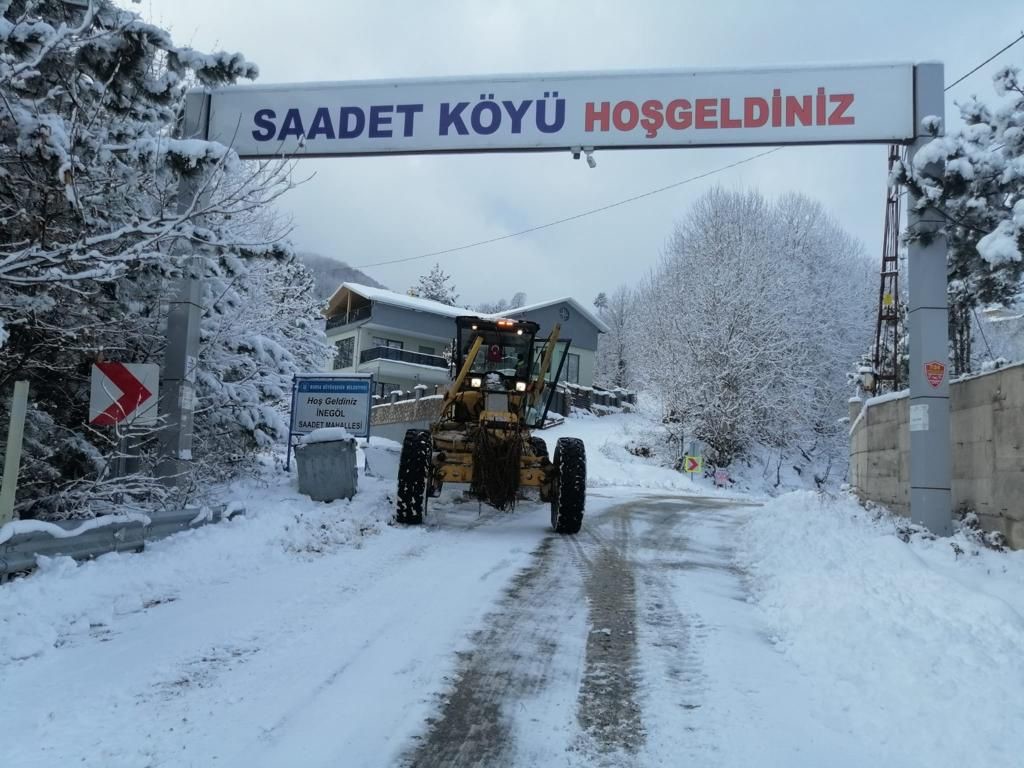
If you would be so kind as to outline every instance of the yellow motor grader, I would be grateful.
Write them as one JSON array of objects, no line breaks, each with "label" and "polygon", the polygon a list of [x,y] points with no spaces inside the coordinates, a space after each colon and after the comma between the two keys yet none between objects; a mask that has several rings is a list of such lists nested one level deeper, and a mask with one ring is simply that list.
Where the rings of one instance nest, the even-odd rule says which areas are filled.
[{"label": "yellow motor grader", "polygon": [[586,491],[586,459],[583,441],[575,438],[560,437],[550,459],[545,441],[531,432],[545,421],[551,397],[544,398],[549,372],[557,380],[565,354],[552,371],[561,328],[556,325],[546,343],[534,348],[539,325],[530,321],[458,316],[452,357],[456,375],[445,397],[439,417],[429,430],[407,430],[401,451],[398,475],[396,523],[421,524],[428,498],[438,496],[444,483],[468,484],[471,495],[501,510],[513,508],[523,487],[538,487],[541,501],[551,503],[551,525],[557,533],[576,534],[582,526]]}]

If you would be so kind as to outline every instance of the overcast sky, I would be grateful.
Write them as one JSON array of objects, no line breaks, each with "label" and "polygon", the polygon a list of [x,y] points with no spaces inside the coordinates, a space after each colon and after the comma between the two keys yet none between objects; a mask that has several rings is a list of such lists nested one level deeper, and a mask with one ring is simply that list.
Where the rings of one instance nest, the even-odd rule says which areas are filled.
[{"label": "overcast sky", "polygon": [[[240,51],[261,67],[260,83],[617,69],[731,67],[830,62],[942,60],[950,83],[1016,37],[1024,26],[1024,10],[1018,0],[858,0],[852,3],[823,0],[698,0],[633,0],[626,2],[531,0],[356,2],[349,0],[143,0],[140,7],[146,17],[170,29],[180,44]],[[435,251],[493,237],[613,202],[726,164],[761,151],[749,148],[602,152],[595,170],[563,153],[304,160],[297,170],[316,176],[282,200],[281,207],[294,218],[294,244],[358,266]],[[636,280],[657,262],[666,238],[691,201],[715,183],[731,188],[754,187],[771,196],[794,189],[821,201],[875,256],[883,235],[885,146],[790,148],[707,179],[584,219],[438,259],[455,280],[463,304],[497,300],[522,289],[533,302],[569,294],[588,304],[597,292]],[[947,94],[947,116],[956,115],[954,101],[975,92],[991,98],[991,74],[1001,63],[1024,63],[1024,42]],[[390,288],[405,291],[434,259],[365,270]]]}]

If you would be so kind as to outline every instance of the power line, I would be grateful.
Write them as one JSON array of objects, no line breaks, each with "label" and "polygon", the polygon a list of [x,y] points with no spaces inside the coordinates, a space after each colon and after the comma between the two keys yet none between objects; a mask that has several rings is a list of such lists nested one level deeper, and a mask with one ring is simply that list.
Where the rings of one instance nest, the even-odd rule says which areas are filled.
[{"label": "power line", "polygon": [[986,335],[984,329],[978,316],[976,307],[972,308],[975,320],[983,339],[988,353],[989,359],[994,361],[994,357]]},{"label": "power line", "polygon": [[455,247],[409,257],[359,265],[357,269],[401,263],[426,258],[435,257],[494,243],[534,232],[579,219],[621,206],[672,189],[697,181],[777,152],[784,148],[779,146],[697,175],[602,206],[559,219],[503,235]]},{"label": "power line", "polygon": [[[358,265],[356,269],[361,269],[396,264],[445,255],[486,245],[517,237],[583,218],[661,193],[725,171],[779,151],[786,147],[779,146],[698,175],[621,200],[546,223],[503,235],[455,247],[408,257]],[[1024,31],[1020,36],[983,61],[945,88],[943,92],[947,92],[1024,39]]]},{"label": "power line", "polygon": [[955,86],[975,73],[983,67],[1024,39],[1024,31],[1020,36],[982,62],[968,72],[946,87],[943,91],[948,91]]}]

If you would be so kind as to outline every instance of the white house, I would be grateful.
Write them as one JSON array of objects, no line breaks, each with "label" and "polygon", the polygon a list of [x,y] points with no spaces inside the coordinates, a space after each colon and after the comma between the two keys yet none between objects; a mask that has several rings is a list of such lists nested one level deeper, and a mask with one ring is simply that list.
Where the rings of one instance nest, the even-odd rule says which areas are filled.
[{"label": "white house", "polygon": [[[447,354],[455,334],[454,319],[461,315],[478,315],[476,311],[346,281],[329,299],[326,311],[326,334],[334,350],[333,358],[325,363],[328,370],[369,372],[373,374],[377,393],[382,395],[394,390],[408,390],[419,384],[425,385],[429,392],[442,389],[452,379]],[[542,327],[538,338],[546,337],[556,322],[561,325],[560,338],[571,340],[560,379],[592,387],[597,338],[608,329],[599,318],[572,298],[562,298],[509,310],[500,316],[535,321]]]}]

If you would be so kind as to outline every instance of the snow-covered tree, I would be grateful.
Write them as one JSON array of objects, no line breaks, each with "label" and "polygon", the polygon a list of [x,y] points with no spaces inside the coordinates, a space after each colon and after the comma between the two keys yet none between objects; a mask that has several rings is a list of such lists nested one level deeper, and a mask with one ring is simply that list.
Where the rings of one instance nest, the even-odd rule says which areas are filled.
[{"label": "snow-covered tree", "polygon": [[206,473],[216,476],[226,474],[222,458],[230,456],[233,464],[249,454],[285,440],[288,432],[287,413],[293,374],[318,370],[330,352],[321,328],[313,276],[286,248],[273,247],[259,250],[227,254],[209,266],[205,279],[205,292],[197,382],[196,455]]},{"label": "snow-covered tree", "polygon": [[[996,99],[991,105],[973,96],[958,106],[965,125],[934,140],[915,155],[913,168],[903,164],[897,170],[896,179],[911,186],[921,199],[921,205],[934,204],[947,221],[949,293],[954,372],[968,372],[972,355],[972,326],[974,309],[980,305],[1009,304],[1020,294],[1024,251],[1024,79],[1018,67],[1006,66],[994,76]],[[938,134],[940,127],[935,120],[926,117],[926,127]],[[941,176],[935,170],[937,161],[945,161]]]},{"label": "snow-covered tree", "polygon": [[417,285],[409,290],[410,295],[435,301],[450,305],[455,305],[459,297],[451,282],[452,278],[441,269],[439,263],[435,263],[430,272],[420,277]]},{"label": "snow-covered tree", "polygon": [[[167,33],[108,1],[13,0],[0,3],[0,296],[0,394],[19,378],[31,381],[31,397],[18,507],[21,513],[55,517],[92,513],[105,501],[154,499],[160,490],[144,473],[128,481],[111,477],[118,435],[86,425],[90,366],[98,358],[138,362],[162,362],[166,298],[183,268],[210,279],[199,376],[218,375],[229,394],[219,400],[200,389],[200,412],[197,418],[197,454],[215,435],[240,434],[234,453],[242,453],[275,431],[269,409],[280,407],[279,380],[300,364],[304,340],[286,355],[267,353],[273,344],[290,347],[302,324],[316,319],[293,301],[295,316],[257,317],[231,335],[217,332],[216,308],[233,298],[238,321],[274,280],[300,282],[299,276],[258,265],[283,264],[287,257],[266,233],[266,209],[290,184],[287,164],[242,165],[228,148],[212,143],[174,138],[185,91],[190,84],[215,86],[257,76],[256,68],[238,54],[205,54],[175,45]],[[196,176],[198,195],[178,206],[179,179],[184,175]],[[152,434],[142,446],[143,462],[152,461]],[[0,428],[8,420],[6,396],[0,398]],[[209,451],[206,456],[223,462],[226,454]]]},{"label": "snow-covered tree", "polygon": [[496,302],[491,303],[487,302],[481,303],[476,307],[477,311],[483,314],[493,314],[505,312],[525,306],[527,301],[527,296],[525,292],[519,291],[512,295],[510,299],[500,299]]},{"label": "snow-covered tree", "polygon": [[837,438],[836,420],[845,413],[847,367],[865,345],[871,326],[872,271],[860,248],[816,203],[794,194],[772,204],[759,194],[713,190],[697,201],[676,229],[659,267],[637,289],[630,341],[635,377],[661,397],[670,419],[710,446],[715,462],[726,464],[756,445],[811,447]]},{"label": "snow-covered tree", "polygon": [[598,310],[598,316],[608,327],[608,332],[600,335],[596,355],[594,379],[598,385],[627,388],[630,384],[629,360],[631,345],[630,325],[633,321],[635,302],[634,292],[625,287],[619,287],[608,296],[603,291],[599,294],[594,303]]}]

